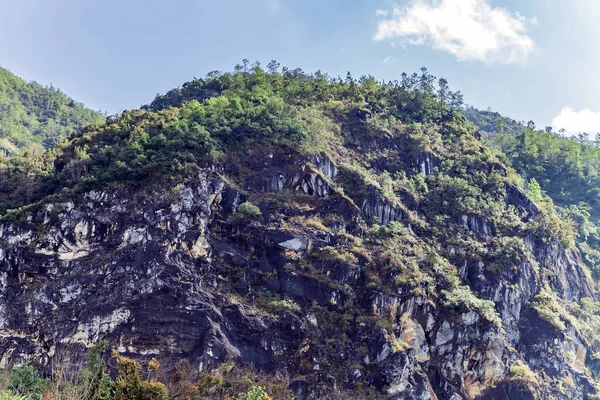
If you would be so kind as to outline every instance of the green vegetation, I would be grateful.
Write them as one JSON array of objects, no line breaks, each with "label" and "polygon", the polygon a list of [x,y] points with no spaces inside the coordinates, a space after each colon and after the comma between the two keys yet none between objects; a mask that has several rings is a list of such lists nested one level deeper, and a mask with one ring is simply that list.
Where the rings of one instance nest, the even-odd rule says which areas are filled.
[{"label": "green vegetation", "polygon": [[106,364],[102,357],[104,353],[108,350],[109,346],[107,342],[103,341],[98,343],[87,352],[86,359],[86,367],[80,371],[80,381],[85,383],[87,389],[84,394],[84,400],[110,400],[115,392],[115,384],[106,371]]},{"label": "green vegetation", "polygon": [[[118,356],[116,360],[119,373],[119,375],[116,381],[114,400],[168,400],[168,392],[166,386],[162,383],[155,380],[143,380],[140,374],[142,367],[138,362],[125,357]],[[157,369],[149,365],[149,371]]]},{"label": "green vegetation", "polygon": [[449,91],[445,81],[441,79],[435,89],[435,79],[424,68],[421,75],[403,75],[402,80],[381,84],[371,77],[336,79],[320,73],[307,74],[299,70],[278,70],[272,62],[267,72],[258,65],[239,67],[232,73],[212,73],[205,79],[198,79],[157,98],[142,110],[127,111],[102,125],[96,124],[79,131],[64,145],[48,153],[28,151],[4,164],[0,163],[0,213],[26,205],[67,188],[73,190],[96,187],[118,182],[126,182],[141,185],[154,181],[180,177],[208,163],[225,162],[231,151],[240,150],[250,145],[286,145],[309,153],[334,144],[325,130],[333,129],[332,119],[346,127],[348,132],[342,139],[353,145],[364,126],[363,121],[354,115],[360,107],[369,104],[374,134],[388,134],[379,126],[382,118],[405,123],[416,121],[420,123],[451,121],[462,102],[461,94]]},{"label": "green vegetation", "polygon": [[43,387],[45,382],[43,378],[41,378],[37,371],[33,366],[27,365],[15,369],[12,374],[7,388],[10,393],[30,399],[40,399],[43,393]]},{"label": "green vegetation", "polygon": [[[272,400],[271,396],[283,400],[291,399],[287,393],[287,383],[276,377],[268,376],[258,372],[251,368],[240,366],[230,363],[223,364],[214,374],[194,372],[189,363],[183,359],[177,362],[173,370],[167,373],[170,378],[163,382],[159,380],[159,375],[164,380],[165,375],[159,371],[160,367],[158,360],[150,360],[147,371],[143,371],[140,362],[118,355],[112,355],[118,371],[118,377],[114,380],[109,376],[104,358],[108,347],[107,342],[102,342],[91,348],[86,357],[87,365],[76,374],[64,374],[60,371],[47,379],[41,378],[39,373],[34,367],[29,365],[20,367],[12,371],[9,377],[9,384],[4,388],[0,385],[0,400],[44,400],[51,399],[74,400],[201,400],[209,399]],[[149,377],[144,380],[143,375]]]},{"label": "green vegetation", "polygon": [[529,366],[521,361],[518,361],[510,367],[510,371],[511,377],[514,380],[530,384],[538,384],[538,378],[529,367]]},{"label": "green vegetation", "polygon": [[25,397],[11,394],[9,393],[0,393],[0,400],[27,400]]},{"label": "green vegetation", "polygon": [[[528,194],[532,201],[539,203],[548,203],[550,199],[560,207],[558,212],[564,221],[573,221],[576,237],[577,246],[597,281],[600,277],[600,141],[591,139],[588,134],[584,133],[571,137],[564,136],[564,132],[553,132],[550,127],[540,130],[531,122],[524,124],[503,117],[496,113],[480,111],[473,108],[468,108],[463,112],[486,135],[486,142],[502,151],[504,160],[507,164],[512,165],[519,174],[529,181]],[[557,226],[558,222],[554,217],[554,223],[542,228],[542,235],[552,231],[562,234],[569,231],[565,226]],[[574,242],[574,238],[563,235],[562,240]],[[494,129],[494,125],[503,129]]]},{"label": "green vegetation", "polygon": [[[328,276],[333,266],[361,266],[366,283],[357,289],[372,293],[421,297],[436,307],[478,314],[484,322],[501,331],[503,326],[494,303],[461,281],[457,267],[469,262],[477,265],[486,280],[505,279],[517,268],[530,267],[536,276],[549,273],[537,265],[526,240],[579,248],[596,279],[600,279],[600,231],[596,225],[600,214],[600,148],[583,137],[570,139],[471,108],[462,109],[462,95],[449,90],[445,79],[437,80],[423,69],[420,74],[403,75],[399,81],[379,82],[369,76],[343,79],[282,68],[273,61],[266,69],[245,62],[228,73],[215,72],[173,90],[139,110],[130,111],[77,131],[65,142],[46,152],[30,147],[0,162],[0,215],[5,219],[18,219],[46,201],[61,201],[86,190],[124,184],[134,188],[177,183],[203,168],[218,167],[231,187],[244,188],[246,175],[260,174],[252,160],[255,154],[283,155],[303,159],[317,155],[327,156],[337,165],[339,174],[331,180],[320,176],[335,192],[344,206],[355,211],[371,200],[401,221],[390,221],[375,213],[366,221],[353,221],[359,226],[353,231],[337,232],[340,244],[314,247],[290,257],[284,268],[347,295],[345,287]],[[119,375],[115,382],[108,374],[101,355],[107,348],[91,350],[87,366],[73,386],[91,388],[85,398],[90,400],[163,398],[216,398],[267,399],[286,390],[274,384],[264,389],[254,372],[251,380],[229,370],[193,375],[185,365],[176,366],[174,382],[158,382],[156,362],[150,365],[151,374],[144,380],[139,362],[122,357],[115,358]],[[284,193],[253,193],[224,223],[242,226],[244,222],[261,221],[269,229],[285,229],[303,234],[317,230],[329,233],[338,230],[325,225],[313,198],[289,190]],[[530,304],[540,317],[561,332],[573,327],[599,351],[599,305],[592,299],[569,305],[545,287]],[[298,313],[306,311],[293,301],[264,291],[243,299],[273,314]],[[397,308],[364,319],[390,333],[397,329]],[[523,201],[535,211],[525,217],[516,206],[507,206],[507,188],[528,193]],[[28,395],[21,387],[32,389],[44,386],[32,369],[32,375],[17,371],[14,376],[23,376],[11,392]],[[514,379],[533,383],[537,377],[526,365],[518,363],[509,368]],[[301,212],[291,216],[277,207],[288,203],[301,204]],[[483,138],[494,148],[480,142],[476,128],[465,116],[489,131]],[[335,298],[334,303],[354,318],[352,307]],[[405,351],[408,345],[396,339],[393,351]],[[276,272],[259,271],[256,279],[272,277]],[[310,371],[310,363],[298,363],[303,371]]]},{"label": "green vegetation", "polygon": [[259,207],[249,202],[246,202],[241,204],[238,208],[236,212],[232,217],[236,220],[241,221],[245,221],[260,220],[262,217],[262,213]]},{"label": "green vegetation", "polygon": [[77,103],[54,87],[44,87],[34,82],[28,83],[13,75],[7,70],[0,68],[0,155],[8,156],[18,154],[21,149],[27,148],[29,152],[35,151],[39,152],[41,147],[50,148],[55,147],[61,140],[77,130],[93,123],[102,123],[105,117],[98,113],[85,108],[82,104]]}]

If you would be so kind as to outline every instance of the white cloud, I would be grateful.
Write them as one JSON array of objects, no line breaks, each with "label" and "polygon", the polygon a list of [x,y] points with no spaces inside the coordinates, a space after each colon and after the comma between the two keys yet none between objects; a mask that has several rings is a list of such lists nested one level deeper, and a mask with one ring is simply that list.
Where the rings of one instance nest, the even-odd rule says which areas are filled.
[{"label": "white cloud", "polygon": [[554,131],[558,131],[562,129],[566,130],[567,135],[575,135],[579,133],[600,133],[600,112],[596,112],[589,109],[585,109],[577,111],[568,105],[561,110],[560,114],[555,117],[552,122],[552,127]]},{"label": "white cloud", "polygon": [[383,10],[379,9],[377,10],[376,11],[376,15],[379,16],[386,16],[390,13],[389,12],[388,10]]},{"label": "white cloud", "polygon": [[520,15],[498,7],[494,8],[485,0],[414,0],[403,8],[394,8],[391,17],[379,10],[375,13],[382,18],[378,25],[378,29],[374,37],[375,41],[391,40],[394,45],[396,40],[415,45],[425,45],[454,54],[459,61],[476,60],[490,64],[495,63],[507,64],[524,63],[535,48],[535,43],[527,34],[531,26],[538,22],[535,18],[529,19]]},{"label": "white cloud", "polygon": [[392,57],[388,56],[380,63],[384,65],[388,64],[392,64],[396,61],[395,57]]}]

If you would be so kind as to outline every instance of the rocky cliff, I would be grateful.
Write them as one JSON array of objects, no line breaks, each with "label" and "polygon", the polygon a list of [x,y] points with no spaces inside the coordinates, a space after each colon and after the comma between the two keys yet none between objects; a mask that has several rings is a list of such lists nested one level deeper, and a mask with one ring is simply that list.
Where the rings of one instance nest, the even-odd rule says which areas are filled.
[{"label": "rocky cliff", "polygon": [[[374,185],[367,188],[364,202],[357,204],[343,193],[336,164],[327,157],[306,158],[286,149],[256,149],[242,174],[239,167],[213,166],[175,184],[133,192],[126,185],[86,193],[70,201],[46,204],[20,221],[0,224],[0,367],[26,362],[50,365],[55,354],[66,349],[81,356],[91,344],[106,338],[118,352],[138,358],[187,359],[201,371],[211,371],[232,357],[270,371],[286,371],[298,398],[328,398],[340,388],[374,386],[389,399],[525,399],[548,396],[552,398],[581,399],[596,392],[584,366],[591,355],[588,340],[568,322],[557,328],[534,309],[541,292],[572,303],[595,295],[577,254],[553,240],[540,239],[524,230],[522,254],[514,260],[482,258],[460,245],[445,243],[443,257],[429,253],[429,267],[412,265],[399,254],[387,260],[380,256],[388,250],[381,226],[376,233],[365,221],[386,225],[395,220],[401,242],[417,254],[428,239],[413,222],[423,210],[391,203]],[[487,247],[498,238],[497,228],[483,215],[462,215],[451,225]],[[515,211],[524,220],[535,218],[539,212],[520,190],[509,186],[503,190],[502,208]],[[260,207],[263,217],[254,221],[239,221],[234,212],[251,197]],[[433,173],[431,155],[422,155],[407,173]],[[450,280],[455,265],[457,282],[444,282]],[[490,268],[495,261],[507,266]]]},{"label": "rocky cliff", "polygon": [[0,220],[0,369],[22,364],[34,364],[49,373],[66,357],[79,366],[90,346],[104,339],[119,353],[138,360],[159,359],[167,372],[178,360],[187,359],[196,371],[217,375],[223,363],[247,364],[285,379],[289,394],[298,399],[579,399],[596,398],[600,318],[595,283],[573,244],[573,228],[557,216],[550,200],[531,201],[501,155],[483,145],[469,123],[445,104],[437,104],[427,77],[394,86],[331,80],[289,72],[267,75],[258,68],[253,74],[231,74],[189,84],[154,101],[146,111],[127,112],[103,126],[81,131],[54,154],[45,171],[32,179],[31,169],[22,171],[31,187],[26,198],[15,198],[13,192],[0,193],[0,203],[25,206],[5,213]]}]

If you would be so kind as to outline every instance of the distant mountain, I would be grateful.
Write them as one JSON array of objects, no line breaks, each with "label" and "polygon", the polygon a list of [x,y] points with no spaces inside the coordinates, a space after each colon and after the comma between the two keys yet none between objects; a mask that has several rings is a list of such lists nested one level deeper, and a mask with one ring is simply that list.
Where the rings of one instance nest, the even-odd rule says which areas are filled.
[{"label": "distant mountain", "polygon": [[62,139],[74,131],[94,122],[101,122],[105,119],[103,115],[87,108],[82,104],[75,101],[54,87],[45,87],[35,82],[27,82],[16,76],[6,69],[0,68],[0,154],[9,155],[15,154],[21,149],[33,144],[39,144],[47,148],[52,148]]},{"label": "distant mountain", "polygon": [[485,133],[487,138],[495,137],[500,132],[504,133],[511,132],[518,132],[524,129],[526,125],[513,119],[506,117],[495,111],[484,111],[471,106],[466,106],[463,111],[463,113],[467,118],[467,119],[475,124],[481,132]]}]

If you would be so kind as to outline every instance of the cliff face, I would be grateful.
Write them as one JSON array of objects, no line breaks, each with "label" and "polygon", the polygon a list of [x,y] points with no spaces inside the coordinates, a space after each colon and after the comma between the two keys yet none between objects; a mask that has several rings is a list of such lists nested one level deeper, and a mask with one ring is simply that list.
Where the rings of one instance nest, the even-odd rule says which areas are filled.
[{"label": "cliff face", "polygon": [[[511,215],[516,227],[507,228],[489,212],[463,213],[452,201],[469,201],[436,189],[436,174],[443,162],[455,156],[424,151],[393,170],[430,180],[427,194],[393,200],[380,186],[365,181],[350,185],[348,166],[324,156],[303,156],[288,148],[255,148],[239,163],[209,167],[182,180],[135,191],[125,185],[85,193],[69,201],[47,203],[16,221],[0,223],[0,368],[24,362],[50,365],[65,351],[80,359],[91,344],[105,338],[121,353],[139,359],[159,358],[164,363],[185,358],[201,371],[211,371],[231,358],[289,376],[297,398],[337,398],[343,390],[352,390],[359,399],[364,388],[375,387],[384,399],[584,399],[596,393],[590,375],[591,345],[566,306],[596,295],[578,254],[552,236],[537,234],[531,224],[543,213],[518,189],[505,182],[497,188],[497,215]],[[243,218],[236,212],[248,199],[261,208],[261,218]],[[506,173],[491,163],[474,168],[487,174]],[[444,218],[444,232],[436,232],[434,222]]]}]

